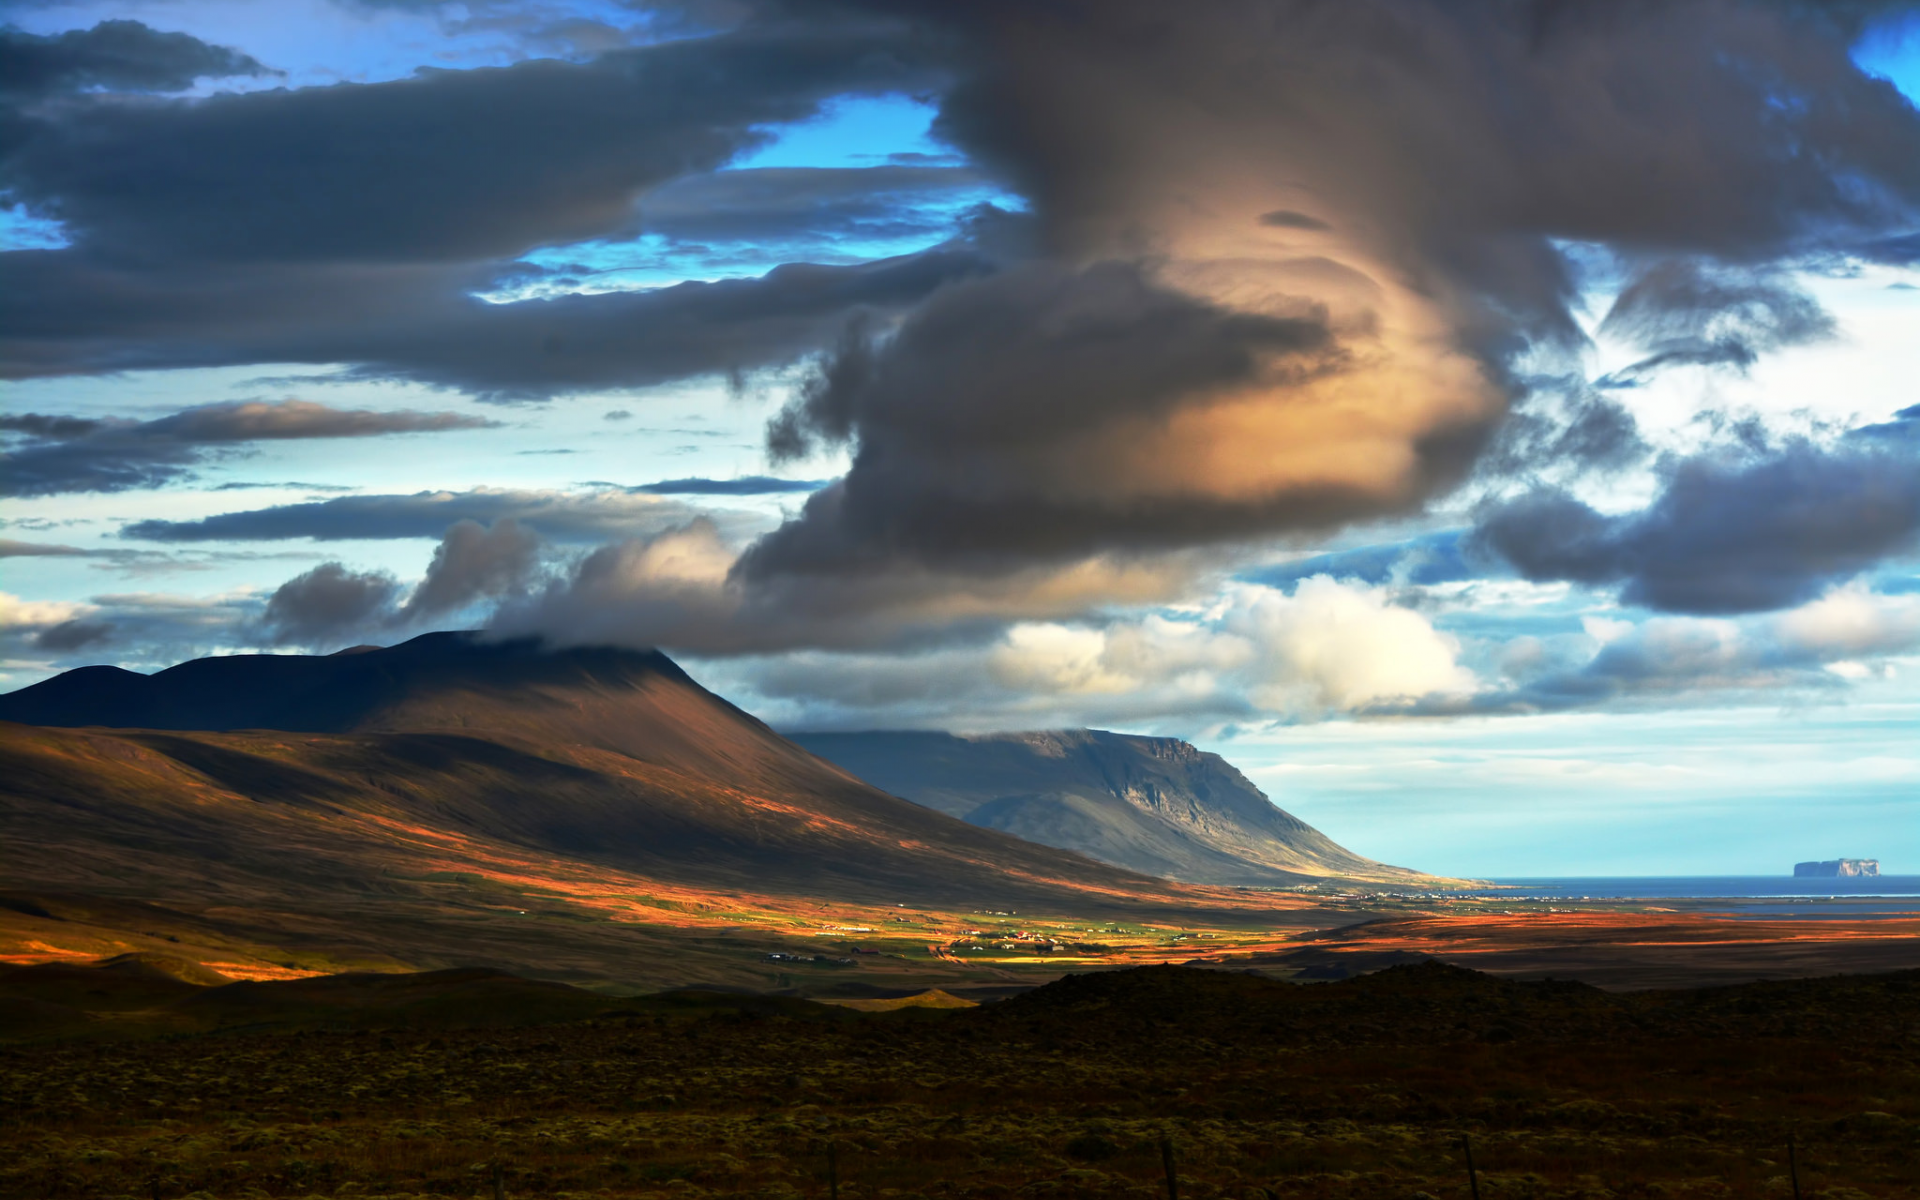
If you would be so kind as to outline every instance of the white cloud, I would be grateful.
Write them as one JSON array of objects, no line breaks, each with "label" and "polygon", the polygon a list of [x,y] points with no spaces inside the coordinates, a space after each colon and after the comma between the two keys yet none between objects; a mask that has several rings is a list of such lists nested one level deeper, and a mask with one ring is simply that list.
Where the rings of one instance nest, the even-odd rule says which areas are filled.
[{"label": "white cloud", "polygon": [[1635,627],[1633,622],[1627,620],[1585,615],[1581,620],[1582,629],[1596,642],[1604,645],[1632,632]]},{"label": "white cloud", "polygon": [[1920,595],[1887,596],[1874,594],[1859,584],[1836,589],[1820,599],[1776,617],[1772,630],[1782,645],[1820,658],[1893,655],[1920,649]]},{"label": "white cloud", "polygon": [[705,664],[703,676],[777,722],[794,726],[933,726],[980,729],[1091,724],[1190,729],[1234,721],[1305,720],[1404,706],[1436,695],[1460,703],[1480,687],[1474,675],[1457,662],[1458,644],[1419,613],[1390,604],[1388,589],[1315,577],[1288,592],[1261,585],[1234,584],[1209,609],[1153,611],[1102,622],[1019,621],[986,643],[898,655],[827,653]]},{"label": "white cloud", "polygon": [[1095,724],[1202,736],[1209,730],[1384,715],[1495,716],[1586,709],[1692,709],[1703,705],[1764,703],[1845,694],[1893,677],[1893,657],[1920,650],[1920,598],[1842,589],[1789,613],[1737,619],[1587,616],[1581,632],[1564,628],[1542,635],[1485,630],[1466,647],[1425,611],[1398,606],[1395,588],[1313,576],[1289,591],[1262,585],[1231,584],[1206,608],[1148,610],[1102,620],[1010,622],[983,642],[950,642],[932,649],[855,652],[827,650],[701,663],[701,677],[775,723],[791,727],[937,727],[969,731]]},{"label": "white cloud", "polygon": [[1460,646],[1455,639],[1435,629],[1423,614],[1389,604],[1385,590],[1316,577],[1303,581],[1291,595],[1262,587],[1239,596],[1224,625],[1257,648],[1253,696],[1263,709],[1276,712],[1345,711],[1415,700],[1432,695],[1459,695],[1475,691],[1476,679],[1457,662]]},{"label": "white cloud", "polygon": [[1495,656],[1504,674],[1518,685],[1509,692],[1483,695],[1480,705],[1490,711],[1530,711],[1542,708],[1661,705],[1674,706],[1725,701],[1740,694],[1775,702],[1795,693],[1811,694],[1892,676],[1890,659],[1920,651],[1920,596],[1875,594],[1860,584],[1850,584],[1790,611],[1742,618],[1657,617],[1637,622],[1589,616],[1582,621],[1591,649],[1582,661],[1569,662],[1546,654],[1528,654],[1518,638]]},{"label": "white cloud", "polygon": [[1112,670],[1106,662],[1110,636],[1106,631],[1049,623],[1028,623],[1013,627],[988,654],[988,671],[995,682],[1010,691],[1061,694],[1118,694],[1134,690],[1141,683],[1137,675]]},{"label": "white cloud", "polygon": [[94,606],[82,603],[63,601],[30,601],[10,593],[0,592],[0,632],[9,634],[25,631],[33,631],[84,617],[95,611]]}]

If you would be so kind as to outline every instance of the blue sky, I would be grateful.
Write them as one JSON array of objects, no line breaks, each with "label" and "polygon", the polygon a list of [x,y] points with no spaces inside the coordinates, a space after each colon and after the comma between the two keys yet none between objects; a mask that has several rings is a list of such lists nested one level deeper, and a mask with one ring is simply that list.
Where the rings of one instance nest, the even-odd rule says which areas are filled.
[{"label": "blue sky", "polygon": [[1889,80],[1911,98],[1920,99],[1920,19],[1908,13],[1893,15],[1870,29],[1854,46],[1854,59],[1865,70]]},{"label": "blue sky", "polygon": [[[1716,135],[1755,143],[1678,191],[1612,168],[1694,116],[1670,110],[1624,149],[1562,96],[1532,105],[1579,172],[1624,182],[1613,213],[1596,218],[1508,122],[1477,123],[1470,90],[1436,74],[1418,105],[1329,92],[1383,146],[1444,105],[1471,172],[1416,154],[1349,164],[1357,139],[1293,122],[1316,106],[1258,92],[1227,122],[1229,75],[1183,79],[1170,47],[1163,102],[1083,62],[1087,108],[1046,73],[1025,83],[1016,124],[954,83],[978,64],[900,47],[818,60],[811,42],[760,59],[740,33],[625,4],[404,5],[158,0],[19,6],[14,35],[43,40],[125,19],[205,43],[152,42],[166,86],[111,82],[19,101],[40,132],[11,171],[6,269],[49,298],[1,348],[10,493],[0,504],[0,687],[97,661],[150,670],[199,653],[326,650],[452,625],[662,645],[713,687],[782,727],[1007,729],[1080,724],[1186,736],[1236,762],[1280,803],[1367,855],[1471,875],[1781,873],[1799,858],[1862,855],[1920,874],[1920,585],[1911,514],[1920,399],[1920,197],[1891,164],[1920,134],[1914,109],[1878,104],[1816,55],[1772,64],[1815,111],[1830,89],[1864,113],[1826,152],[1845,186],[1739,174],[1770,153],[1776,115]],[[382,135],[400,144],[415,102],[464,83],[475,119],[347,188],[266,147],[388,105]],[[108,140],[124,127],[197,189],[143,199],[61,150],[81,119]],[[1629,30],[1578,61],[1638,64],[1662,54],[1701,72],[1759,45],[1731,15],[1714,35]],[[1847,50],[1862,70],[1920,95],[1920,22],[1906,16],[1857,33]],[[460,520],[483,531],[460,605],[422,615],[405,601]],[[1695,220],[1687,206],[1778,186],[1779,207]],[[1321,60],[1372,54],[1361,31],[1335,32]],[[518,140],[513,112],[573,114]],[[1492,45],[1466,44],[1484,74],[1514,69]],[[196,194],[234,206],[222,226],[199,222]],[[846,481],[819,498],[765,481]],[[695,83],[654,94],[647,81],[682,69]],[[1462,37],[1438,7],[1422,36]],[[225,46],[228,76],[190,75]],[[241,179],[295,180],[249,197]]]}]

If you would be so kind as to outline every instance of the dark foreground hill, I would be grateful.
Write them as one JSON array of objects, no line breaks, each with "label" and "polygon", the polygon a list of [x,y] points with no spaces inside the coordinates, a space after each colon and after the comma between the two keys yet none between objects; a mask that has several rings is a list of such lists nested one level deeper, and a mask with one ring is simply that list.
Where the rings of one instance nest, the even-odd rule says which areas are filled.
[{"label": "dark foreground hill", "polygon": [[970,736],[911,731],[791,734],[793,741],[890,792],[964,820],[1147,874],[1195,883],[1274,887],[1330,876],[1412,887],[1438,882],[1431,877],[1359,856],[1277,806],[1229,762],[1177,739],[1135,736],[1092,730],[1063,730]]},{"label": "dark foreground hill", "polygon": [[[48,1043],[0,1051],[0,1196],[369,1195],[828,1196],[830,1169],[842,1196],[1111,1197],[1165,1195],[1168,1156],[1182,1196],[1320,1200],[1497,1197],[1776,1197],[1910,1197],[1920,1133],[1920,1060],[1913,1027],[1920,972],[1624,995],[1566,983],[1508,981],[1425,962],[1332,984],[1292,985],[1226,972],[1164,967],[1070,977],[1002,1003],[962,1010],[855,1013],[767,997],[685,994],[620,1001],[504,977],[439,975],[201,988],[201,1006],[310,1017],[298,1032]],[[476,987],[540,998],[547,1012],[478,1028],[432,1000]],[[1461,1138],[1469,1136],[1479,1175],[1469,1182]]]},{"label": "dark foreground hill", "polygon": [[[974,910],[1122,912],[1135,905],[1204,905],[1203,895],[958,820],[891,796],[822,761],[699,686],[662,655],[610,649],[547,652],[530,643],[485,643],[463,634],[434,634],[394,647],[329,656],[242,656],[197,660],[148,677],[109,668],[83,668],[1,699],[0,755],[0,876],[33,910],[54,913],[58,897],[112,901],[126,924],[192,918],[191,935],[326,948],[331,963],[471,963],[668,982],[657,947],[624,942],[605,926],[644,915],[668,925],[686,911],[789,912],[792,931],[807,936],[801,913],[837,903]],[[749,942],[720,954],[755,962],[769,947]]]}]

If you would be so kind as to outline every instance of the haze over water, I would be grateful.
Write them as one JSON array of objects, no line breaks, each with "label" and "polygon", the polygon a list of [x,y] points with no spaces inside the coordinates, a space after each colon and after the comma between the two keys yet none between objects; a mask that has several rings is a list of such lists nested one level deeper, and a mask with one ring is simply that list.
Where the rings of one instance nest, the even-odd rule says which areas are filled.
[{"label": "haze over water", "polygon": [[1920,910],[1920,875],[1886,875],[1862,877],[1797,877],[1789,876],[1634,876],[1501,878],[1490,880],[1492,888],[1464,890],[1456,894],[1466,896],[1495,896],[1521,900],[1752,900],[1766,903],[1735,905],[1729,910],[1743,915],[1779,917],[1846,917],[1909,914]]}]

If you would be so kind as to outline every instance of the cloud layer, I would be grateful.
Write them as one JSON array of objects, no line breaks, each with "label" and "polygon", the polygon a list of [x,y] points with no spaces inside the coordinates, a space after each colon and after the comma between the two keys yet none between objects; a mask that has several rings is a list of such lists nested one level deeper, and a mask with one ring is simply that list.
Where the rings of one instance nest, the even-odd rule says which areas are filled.
[{"label": "cloud layer", "polygon": [[[202,79],[263,73],[246,54],[122,21],[52,39],[0,34],[0,190],[65,231],[66,247],[0,254],[0,373],[15,379],[173,367],[298,363],[509,402],[632,389],[703,376],[792,393],[765,432],[769,462],[830,481],[777,479],[713,461],[639,488],[491,488],[366,495],[126,525],[133,542],[433,540],[419,581],[339,560],[216,605],[241,639],[322,648],[436,622],[487,618],[501,632],[664,646],[752,674],[768,696],[812,662],[826,691],[847,664],[932,690],[876,663],[943,663],[949,684],[994,711],[1072,703],[1261,721],[1326,715],[1528,711],[1762,686],[1819,688],[1907,651],[1906,609],[1857,582],[1914,549],[1920,502],[1911,414],[1854,432],[1658,456],[1634,414],[1677,367],[1745,371],[1766,355],[1836,337],[1804,270],[1900,259],[1920,224],[1920,114],[1848,55],[1873,6],[1702,0],[1684,5],[1514,4],[1499,0],[1227,0],[1177,11],[1147,0],[989,0],[951,7],[851,0],[802,12],[771,1],[710,8],[660,41],[380,83],[179,97]],[[201,406],[146,422],[12,414],[0,487],[20,496],[160,486],[263,441],[465,429],[484,422],[450,413],[371,413],[290,401]],[[953,157],[847,168],[730,165],[843,97],[924,96]],[[37,654],[94,654],[176,627],[188,645],[213,618],[166,622],[152,597],[21,616],[15,643]],[[1497,637],[1456,620],[1444,588],[1489,585],[1578,584],[1596,624]],[[665,263],[818,253],[761,274],[631,290],[605,263],[653,252]],[[1334,530],[1393,521],[1399,548],[1273,562]],[[691,496],[807,494],[785,520],[702,511]],[[1592,381],[1585,309],[1617,277],[1597,334],[1634,361]],[[1603,485],[1652,464],[1653,498],[1626,506]],[[1431,515],[1494,494],[1464,538]],[[860,262],[858,244],[896,238],[920,249]]]},{"label": "cloud layer", "polygon": [[[1012,620],[1030,616],[1055,579],[1173,553],[1230,559],[1236,546],[1416,510],[1463,479],[1493,444],[1510,475],[1620,468],[1645,451],[1630,415],[1591,389],[1566,398],[1553,419],[1515,372],[1523,356],[1571,365],[1583,342],[1569,241],[1599,245],[1630,269],[1606,330],[1647,350],[1635,378],[1676,362],[1747,364],[1761,352],[1829,336],[1832,320],[1784,277],[1785,266],[1920,220],[1920,121],[1903,97],[1850,62],[1848,15],[1799,7],[1707,3],[1626,14],[1597,6],[1220,4],[1169,22],[1158,5],[973,5],[951,19],[959,83],[944,96],[938,130],[1031,202],[1019,253],[992,274],[947,284],[898,319],[854,322],[767,434],[775,460],[844,447],[852,469],[735,561],[724,585],[762,642],[772,612],[869,612],[942,611],[962,594]],[[1504,507],[1486,535],[1534,576],[1629,582],[1629,599],[1679,611],[1738,611],[1800,603],[1899,546],[1898,528],[1783,544],[1762,533],[1727,544],[1713,498],[1732,486],[1704,464],[1681,470],[1648,523],[1601,536],[1608,562],[1549,570],[1524,550],[1559,538],[1568,511],[1548,494]],[[1823,504],[1819,466],[1786,460],[1743,476],[1785,520]],[[1680,559],[1711,543],[1723,568],[1746,556],[1774,560],[1689,593]],[[795,646],[838,640],[786,619]],[[1521,398],[1532,424],[1510,436],[1502,429]],[[646,635],[648,604],[613,626]]]},{"label": "cloud layer", "polygon": [[[696,189],[693,178],[768,140],[767,126],[813,117],[825,99],[851,93],[916,89],[936,82],[923,34],[897,19],[787,21],[771,16],[722,33],[611,51],[581,63],[542,58],[507,67],[428,72],[396,81],[131,103],[103,94],[48,108],[15,102],[0,121],[0,188],[33,212],[58,217],[72,246],[0,255],[0,370],[10,377],[257,362],[345,364],[362,376],[419,380],[488,396],[522,398],[649,383],[788,360],[822,344],[853,308],[899,306],[979,264],[964,252],[837,268],[790,266],[763,279],[692,285],[653,294],[576,294],[498,306],[473,297],[534,270],[513,260],[534,248],[637,235],[647,224],[642,196],[665,185]],[[925,173],[887,167],[858,183],[760,177],[759,199],[720,206],[746,227],[836,190],[849,221],[905,191],[939,189]],[[251,62],[219,48],[145,30],[148,40],[174,38],[206,62]],[[667,189],[660,218],[668,228],[699,215]]]},{"label": "cloud layer", "polygon": [[1856,439],[1828,449],[1803,441],[1745,460],[1707,456],[1678,463],[1655,502],[1638,512],[1607,516],[1562,491],[1531,492],[1485,512],[1474,535],[1478,544],[1508,562],[1529,579],[1621,586],[1621,601],[1661,611],[1700,614],[1744,613],[1784,608],[1809,601],[1835,583],[1851,579],[1890,556],[1920,550],[1920,457],[1891,439]]},{"label": "cloud layer", "polygon": [[[127,539],[167,543],[293,540],[436,539],[457,522],[517,521],[558,542],[589,543],[654,534],[687,524],[700,510],[650,494],[647,489],[606,488],[578,491],[496,488],[479,488],[467,491],[426,491],[402,495],[360,495],[218,514],[195,520],[150,519],[131,523],[120,532]],[[742,518],[727,518],[737,529]]]},{"label": "cloud layer", "polygon": [[15,103],[54,95],[96,90],[111,92],[170,93],[188,90],[199,79],[273,74],[252,57],[227,48],[209,45],[185,34],[159,32],[133,20],[107,20],[89,28],[43,37],[12,28],[0,29],[0,99]]},{"label": "cloud layer", "polygon": [[0,496],[41,496],[78,492],[113,492],[162,486],[191,478],[196,466],[247,443],[277,440],[348,438],[492,427],[495,421],[449,412],[345,410],[291,398],[280,402],[250,401],[203,405],[149,421],[91,419],[29,413],[0,416],[0,434],[15,435],[0,453]]}]

